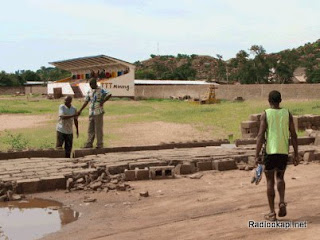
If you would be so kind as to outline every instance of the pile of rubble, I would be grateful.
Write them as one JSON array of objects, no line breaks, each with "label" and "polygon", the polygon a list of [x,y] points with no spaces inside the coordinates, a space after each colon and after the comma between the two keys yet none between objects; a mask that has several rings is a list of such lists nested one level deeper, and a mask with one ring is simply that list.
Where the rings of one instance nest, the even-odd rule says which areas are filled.
[{"label": "pile of rubble", "polygon": [[104,167],[99,167],[96,172],[90,173],[85,173],[71,174],[67,176],[66,187],[67,192],[79,190],[90,191],[88,190],[95,191],[103,191],[108,192],[109,190],[128,191],[133,189],[129,184],[124,182],[125,178],[124,174],[116,174],[114,175],[110,174],[108,170]]},{"label": "pile of rubble", "polygon": [[25,196],[16,194],[16,189],[17,185],[16,182],[12,181],[8,181],[6,182],[0,181],[0,202],[11,201],[20,200]]}]

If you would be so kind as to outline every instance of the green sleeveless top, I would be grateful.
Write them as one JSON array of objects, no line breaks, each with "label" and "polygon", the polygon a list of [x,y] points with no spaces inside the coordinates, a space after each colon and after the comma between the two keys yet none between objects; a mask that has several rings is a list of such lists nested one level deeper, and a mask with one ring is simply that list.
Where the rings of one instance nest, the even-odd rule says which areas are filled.
[{"label": "green sleeveless top", "polygon": [[265,110],[266,114],[267,125],[266,136],[266,153],[269,154],[288,154],[289,150],[289,111],[286,109],[280,108],[282,109],[270,109],[272,108]]}]

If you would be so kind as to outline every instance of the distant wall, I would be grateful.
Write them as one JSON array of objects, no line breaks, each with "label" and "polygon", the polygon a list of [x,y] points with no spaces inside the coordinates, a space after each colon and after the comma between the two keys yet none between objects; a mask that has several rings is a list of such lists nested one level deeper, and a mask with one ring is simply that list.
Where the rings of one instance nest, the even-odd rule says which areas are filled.
[{"label": "distant wall", "polygon": [[275,90],[280,91],[283,99],[320,99],[320,84],[254,84],[252,85],[219,85],[217,91],[216,89],[217,98],[222,99],[232,100],[236,97],[242,97],[245,99],[267,99],[270,91]]},{"label": "distant wall", "polygon": [[25,89],[24,90],[24,86],[19,86],[15,87],[0,87],[0,95],[10,95],[18,93],[16,92],[24,93]]},{"label": "distant wall", "polygon": [[209,85],[135,85],[135,98],[140,98],[144,99],[151,98],[170,98],[170,96],[179,97],[184,97],[182,96],[188,95],[192,97],[193,98],[198,98],[206,94],[206,93],[208,89]]},{"label": "distant wall", "polygon": [[25,86],[25,94],[47,94],[47,86]]},{"label": "distant wall", "polygon": [[[267,99],[269,92],[273,90],[277,90],[281,92],[283,99],[320,99],[320,84],[253,84],[251,85],[221,85],[217,86],[216,93],[218,99],[232,100],[237,97],[241,97],[245,99]],[[205,95],[208,89],[209,85],[135,85],[135,98],[170,98],[170,96],[181,97],[189,95],[193,98],[198,98]]]}]

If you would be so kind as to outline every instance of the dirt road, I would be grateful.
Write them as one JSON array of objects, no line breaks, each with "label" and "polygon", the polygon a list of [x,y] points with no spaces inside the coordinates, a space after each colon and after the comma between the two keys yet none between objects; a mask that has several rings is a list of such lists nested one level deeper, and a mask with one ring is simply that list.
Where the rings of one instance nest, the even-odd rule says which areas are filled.
[{"label": "dirt road", "polygon": [[[130,192],[74,192],[66,194],[62,191],[35,194],[36,197],[51,198],[62,202],[67,205],[71,204],[74,209],[82,213],[79,220],[63,227],[61,231],[45,237],[46,240],[67,239],[147,239],[265,239],[319,239],[320,233],[320,205],[319,186],[320,178],[319,174],[320,164],[314,163],[306,165],[300,165],[296,167],[290,165],[286,174],[286,199],[288,203],[288,215],[282,220],[287,221],[307,221],[307,228],[301,229],[249,229],[248,220],[263,221],[263,214],[268,211],[266,193],[265,179],[257,186],[249,184],[251,172],[237,170],[224,172],[211,171],[203,172],[204,176],[199,180],[183,177],[172,180],[161,180],[137,181],[129,183],[136,189]],[[97,202],[88,204],[82,203],[85,196],[97,197]],[[139,197],[139,191],[148,190],[150,194],[148,198]],[[278,204],[278,194],[275,202]]]}]

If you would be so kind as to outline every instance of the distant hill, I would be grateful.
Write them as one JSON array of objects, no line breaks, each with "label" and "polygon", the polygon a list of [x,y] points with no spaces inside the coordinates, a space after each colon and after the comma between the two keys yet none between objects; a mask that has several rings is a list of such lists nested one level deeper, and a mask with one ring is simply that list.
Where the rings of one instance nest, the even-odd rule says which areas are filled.
[{"label": "distant hill", "polygon": [[294,49],[289,49],[274,53],[267,54],[265,50],[262,46],[252,45],[248,52],[241,50],[234,57],[225,62],[220,55],[216,57],[192,54],[193,55],[179,54],[177,56],[167,55],[160,56],[152,55],[150,59],[142,61],[135,62],[136,67],[136,79],[180,80],[199,80],[214,81],[222,83],[231,83],[235,82],[244,83],[292,83],[294,71],[299,67],[305,70],[305,77],[308,83],[320,83],[320,39],[313,43],[309,43]]}]

